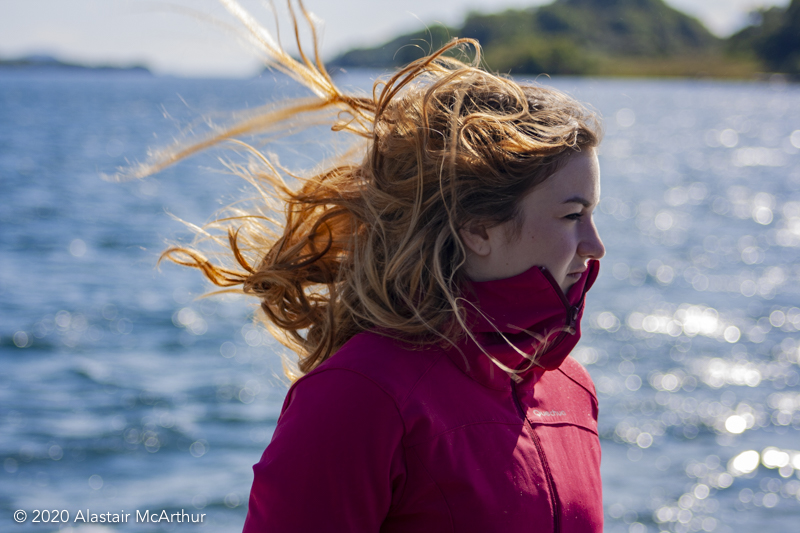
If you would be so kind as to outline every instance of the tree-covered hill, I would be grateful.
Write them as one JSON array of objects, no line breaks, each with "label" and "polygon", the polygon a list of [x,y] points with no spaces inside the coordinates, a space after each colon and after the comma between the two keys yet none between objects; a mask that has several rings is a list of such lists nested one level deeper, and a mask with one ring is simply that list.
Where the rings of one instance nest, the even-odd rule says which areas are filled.
[{"label": "tree-covered hill", "polygon": [[775,7],[757,12],[758,23],[744,29],[731,37],[728,43],[728,49],[731,53],[755,58],[763,64],[766,71],[781,72],[800,77],[800,0],[793,0],[786,9]]},{"label": "tree-covered hill", "polygon": [[[749,41],[743,37],[738,48],[714,36],[697,20],[665,4],[663,0],[557,0],[551,4],[535,8],[509,10],[495,14],[470,13],[461,27],[453,28],[438,26],[399,37],[377,47],[353,50],[342,55],[332,62],[333,67],[393,68],[425,55],[454,37],[467,37],[479,40],[484,50],[486,64],[493,70],[517,74],[638,75],[747,77],[773,63],[767,63],[759,53],[742,52],[742,48],[749,50]],[[751,37],[764,50],[780,49],[784,43],[800,35],[795,23],[777,37]],[[786,10],[774,8],[763,15],[765,23],[776,18],[782,21],[776,26],[785,27]],[[800,12],[800,0],[793,0],[788,12]],[[800,61],[800,55],[790,56],[779,65]]]}]

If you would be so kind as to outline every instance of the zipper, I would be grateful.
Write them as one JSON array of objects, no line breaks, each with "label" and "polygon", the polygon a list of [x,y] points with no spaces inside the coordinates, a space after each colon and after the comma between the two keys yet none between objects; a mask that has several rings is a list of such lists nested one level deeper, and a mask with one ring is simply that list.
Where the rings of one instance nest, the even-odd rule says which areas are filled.
[{"label": "zipper", "polygon": [[551,505],[553,509],[553,515],[554,533],[561,533],[560,523],[561,507],[554,481],[545,455],[539,437],[530,421],[528,420],[517,392],[516,383],[511,379],[512,396],[514,403],[519,415],[525,424],[529,427],[533,442],[542,464],[550,493]]},{"label": "zipper", "polygon": [[551,285],[563,304],[566,311],[565,330],[561,332],[554,342],[553,347],[557,346],[567,334],[575,334],[575,327],[580,310],[584,303],[586,290],[584,290],[580,300],[575,306],[571,306],[563,291],[549,271],[544,267],[539,267],[543,275]]},{"label": "zipper", "polygon": [[554,278],[550,272],[546,267],[539,267],[544,276],[553,287],[556,292],[559,296],[562,302],[567,309],[571,306],[570,305],[563,291]]}]

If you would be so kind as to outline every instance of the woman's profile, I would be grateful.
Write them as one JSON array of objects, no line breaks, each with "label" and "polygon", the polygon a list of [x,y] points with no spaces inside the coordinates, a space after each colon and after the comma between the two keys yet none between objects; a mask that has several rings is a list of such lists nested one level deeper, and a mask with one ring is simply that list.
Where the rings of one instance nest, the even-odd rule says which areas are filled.
[{"label": "woman's profile", "polygon": [[[281,69],[313,90],[315,97],[280,104],[190,148],[171,151],[145,169],[147,173],[206,146],[259,131],[282,132],[326,117],[334,130],[358,140],[352,150],[289,187],[283,180],[286,172],[253,148],[253,164],[233,167],[263,192],[261,203],[219,219],[212,239],[227,246],[228,263],[209,260],[201,246],[169,248],[164,257],[201,270],[213,283],[259,297],[262,315],[271,330],[297,357],[285,366],[292,381],[274,434],[255,471],[244,532],[312,531],[457,532],[523,531],[601,532],[603,521],[596,395],[589,374],[568,355],[579,339],[584,300],[595,279],[604,249],[591,217],[600,195],[596,148],[602,137],[597,116],[562,92],[497,76],[480,67],[480,47],[472,40],[456,40],[377,83],[370,97],[341,93],[318,60],[289,58],[234,2],[227,2]],[[474,61],[464,63],[452,55],[467,46],[476,52]]]}]

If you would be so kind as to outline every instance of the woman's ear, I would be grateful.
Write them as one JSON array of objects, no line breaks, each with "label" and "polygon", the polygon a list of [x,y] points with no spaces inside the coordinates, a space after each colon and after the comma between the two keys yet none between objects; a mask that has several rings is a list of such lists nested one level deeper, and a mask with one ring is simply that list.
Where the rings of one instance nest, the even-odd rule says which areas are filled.
[{"label": "woman's ear", "polygon": [[484,224],[474,223],[470,223],[460,228],[459,233],[460,237],[469,251],[480,257],[487,257],[491,252],[491,246],[490,239]]}]

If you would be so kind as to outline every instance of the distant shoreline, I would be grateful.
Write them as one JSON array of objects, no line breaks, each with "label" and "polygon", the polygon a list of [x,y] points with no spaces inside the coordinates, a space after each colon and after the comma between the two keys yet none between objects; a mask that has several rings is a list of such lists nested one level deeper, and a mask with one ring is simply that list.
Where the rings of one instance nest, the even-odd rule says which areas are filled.
[{"label": "distant shoreline", "polygon": [[52,57],[38,55],[12,59],[0,59],[0,71],[12,70],[37,71],[46,71],[51,70],[81,72],[133,72],[142,74],[153,75],[147,67],[139,65],[126,66],[106,65],[98,65],[96,66],[64,62]]}]

